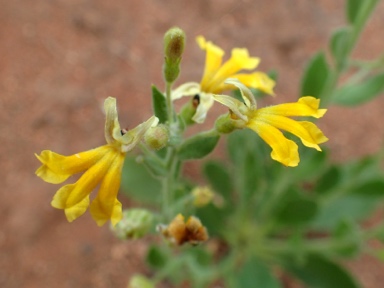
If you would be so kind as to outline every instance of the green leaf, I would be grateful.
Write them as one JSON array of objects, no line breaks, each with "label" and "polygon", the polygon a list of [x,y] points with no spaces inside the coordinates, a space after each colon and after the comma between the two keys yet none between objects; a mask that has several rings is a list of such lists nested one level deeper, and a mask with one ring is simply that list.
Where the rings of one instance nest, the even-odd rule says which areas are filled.
[{"label": "green leaf", "polygon": [[255,258],[252,258],[241,267],[238,272],[233,275],[228,276],[233,278],[229,280],[230,283],[229,287],[232,288],[249,287],[272,288],[278,288],[282,287],[279,282],[267,266],[265,266],[262,262]]},{"label": "green leaf", "polygon": [[351,24],[355,24],[358,17],[359,12],[364,3],[363,2],[368,0],[349,0],[347,1],[346,10],[347,18],[348,20]]},{"label": "green leaf", "polygon": [[[303,196],[296,195],[298,196],[290,197],[284,201],[276,211],[276,218],[280,224],[288,225],[293,226],[302,225],[307,223],[311,221],[316,215],[318,211],[318,206],[316,202],[310,199],[308,199]],[[290,195],[293,196],[293,194]]]},{"label": "green leaf", "polygon": [[351,193],[356,194],[357,194],[363,197],[367,197],[380,198],[384,196],[384,180],[383,178],[379,178],[377,179],[373,179],[359,185],[357,185],[352,189]]},{"label": "green leaf", "polygon": [[316,185],[314,189],[318,194],[325,194],[340,183],[341,179],[341,173],[340,169],[336,166],[331,166],[317,181]]},{"label": "green leaf", "polygon": [[216,134],[212,134],[209,130],[208,132],[204,132],[196,135],[188,139],[183,143],[179,149],[178,154],[179,158],[182,160],[199,159],[204,157],[213,151],[220,137],[220,136]]},{"label": "green leaf", "polygon": [[308,285],[308,287],[315,288],[359,288],[360,286],[352,276],[342,267],[338,264],[320,255],[316,254],[310,254],[306,259],[305,263],[298,263],[292,260],[287,258],[285,267],[295,276],[300,279]]},{"label": "green leaf", "polygon": [[127,157],[124,164],[122,175],[122,180],[121,184],[123,192],[129,197],[132,197],[137,200],[143,202],[155,204],[159,203],[161,195],[161,185],[160,181],[152,177],[152,176],[144,166],[136,161],[134,157]]},{"label": "green leaf", "polygon": [[370,100],[384,92],[384,73],[381,73],[370,78],[361,83],[353,84],[347,84],[338,89],[332,96],[333,102],[336,104],[346,106],[353,106],[361,104],[366,102]]},{"label": "green leaf", "polygon": [[370,197],[363,197],[359,195],[353,194],[355,195],[348,195],[344,196],[324,205],[320,210],[315,220],[311,225],[314,229],[325,230],[334,229],[340,222],[345,221],[356,221],[361,220],[371,214],[377,206],[379,204],[376,198]]},{"label": "green leaf", "polygon": [[335,31],[332,35],[330,43],[330,50],[335,60],[336,65],[340,68],[344,67],[346,59],[348,55],[348,47],[350,39],[351,31],[348,27],[344,27]]},{"label": "green leaf", "polygon": [[333,251],[342,257],[346,257],[350,258],[358,255],[361,249],[362,245],[362,240],[360,235],[359,226],[355,223],[351,221],[341,221],[335,228],[332,232],[332,236],[333,240],[338,245],[334,245]]},{"label": "green leaf", "polygon": [[313,180],[317,178],[321,175],[328,164],[328,150],[324,148],[323,151],[320,152],[314,149],[308,149],[308,147],[304,147],[300,146],[299,149],[299,154],[301,159],[299,165],[293,169],[286,170],[291,174],[292,183],[297,183],[301,181],[305,181],[305,182]]},{"label": "green leaf", "polygon": [[147,263],[153,268],[158,269],[160,269],[166,266],[168,260],[169,262],[170,260],[166,252],[161,249],[160,247],[152,245],[148,250],[146,258]]},{"label": "green leaf", "polygon": [[167,107],[166,99],[163,93],[162,93],[158,90],[156,86],[152,85],[152,101],[153,109],[155,116],[159,118],[159,123],[164,123],[166,122],[168,118]]},{"label": "green leaf", "polygon": [[222,163],[211,161],[204,163],[203,172],[208,180],[212,188],[217,192],[224,197],[226,201],[230,200],[230,197],[233,187],[230,174]]},{"label": "green leaf", "polygon": [[330,73],[330,69],[326,60],[325,56],[323,52],[320,52],[313,56],[308,65],[303,76],[301,86],[301,96],[313,96],[319,98],[326,84],[328,77]]}]

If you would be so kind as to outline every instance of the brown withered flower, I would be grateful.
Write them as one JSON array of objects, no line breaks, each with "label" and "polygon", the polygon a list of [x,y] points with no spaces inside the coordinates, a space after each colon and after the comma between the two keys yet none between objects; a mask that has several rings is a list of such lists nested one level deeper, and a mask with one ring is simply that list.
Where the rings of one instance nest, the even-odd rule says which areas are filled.
[{"label": "brown withered flower", "polygon": [[178,214],[170,223],[168,226],[160,226],[159,231],[171,242],[179,246],[185,243],[189,243],[195,245],[204,242],[209,238],[207,230],[202,224],[198,218],[194,216],[190,216],[186,223],[183,214]]}]

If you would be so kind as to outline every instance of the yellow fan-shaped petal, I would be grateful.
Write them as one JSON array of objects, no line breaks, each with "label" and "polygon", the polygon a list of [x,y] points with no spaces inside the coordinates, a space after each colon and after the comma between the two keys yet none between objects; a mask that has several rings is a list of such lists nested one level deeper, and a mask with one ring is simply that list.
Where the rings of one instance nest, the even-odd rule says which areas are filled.
[{"label": "yellow fan-shaped petal", "polygon": [[302,97],[295,103],[288,103],[272,106],[267,107],[259,109],[260,113],[270,114],[274,114],[284,116],[311,116],[316,118],[320,118],[326,113],[327,109],[319,109],[320,100],[315,98],[311,96],[305,96],[307,97]]},{"label": "yellow fan-shaped petal", "polygon": [[40,155],[35,154],[36,156],[43,165],[38,168],[35,173],[38,177],[42,178],[46,182],[55,184],[60,183],[64,181],[70,176],[77,173],[81,172],[87,169],[95,163],[104,155],[108,148],[107,145],[91,150],[79,153],[69,156],[64,156],[53,152],[49,150],[42,151]]},{"label": "yellow fan-shaped petal", "polygon": [[117,213],[117,211],[114,211],[116,204],[116,200],[117,196],[120,186],[121,176],[121,172],[124,161],[125,154],[118,154],[112,161],[110,166],[103,179],[101,183],[99,191],[97,195],[90,205],[90,212],[92,216],[99,226],[101,226],[106,222],[112,218],[113,212]]},{"label": "yellow fan-shaped petal", "polygon": [[81,201],[93,191],[96,187],[102,180],[107,172],[117,152],[112,146],[109,152],[107,152],[102,159],[101,159],[94,165],[87,170],[74,185],[71,191],[66,200],[65,204],[65,208],[69,208],[75,205]]},{"label": "yellow fan-shaped petal", "polygon": [[203,77],[201,83],[202,86],[206,86],[216,73],[217,71],[220,67],[222,62],[222,58],[224,54],[224,51],[219,47],[215,45],[211,42],[210,41],[206,41],[204,37],[199,35],[196,39],[198,44],[199,45],[201,49],[206,51],[206,55],[205,66]]},{"label": "yellow fan-shaped petal", "polygon": [[89,196],[86,196],[84,199],[75,205],[69,208],[66,208],[64,211],[68,222],[72,222],[73,221],[79,217],[84,214],[87,209],[89,205]]},{"label": "yellow fan-shaped petal", "polygon": [[287,139],[278,129],[266,123],[259,121],[252,120],[247,123],[247,127],[255,131],[272,149],[271,158],[287,166],[293,167],[297,166],[300,161],[298,151],[298,147],[296,143],[292,141]]},{"label": "yellow fan-shaped petal", "polygon": [[216,93],[220,93],[220,85],[228,78],[232,78],[233,74],[234,75],[241,70],[248,70],[255,69],[259,63],[261,59],[254,57],[250,57],[247,49],[243,48],[233,48],[231,58],[223,64],[214,76],[207,85],[202,85],[202,90],[206,92]]},{"label": "yellow fan-shaped petal", "polygon": [[[267,74],[260,72],[253,72],[255,73],[247,74],[236,74],[231,77],[239,80],[239,81],[248,87],[258,89],[263,92],[270,95],[274,95],[273,89],[275,85],[275,81],[268,76]],[[229,88],[225,87],[223,88],[227,89]]]},{"label": "yellow fan-shaped petal", "polygon": [[283,116],[277,115],[271,115],[269,114],[265,115],[258,113],[259,116],[262,120],[264,122],[279,129],[281,129],[293,134],[301,139],[303,144],[308,147],[314,148],[319,151],[322,149],[316,144],[318,144],[325,142],[328,140],[324,135],[320,129],[314,124],[310,122],[304,121],[300,122]]}]

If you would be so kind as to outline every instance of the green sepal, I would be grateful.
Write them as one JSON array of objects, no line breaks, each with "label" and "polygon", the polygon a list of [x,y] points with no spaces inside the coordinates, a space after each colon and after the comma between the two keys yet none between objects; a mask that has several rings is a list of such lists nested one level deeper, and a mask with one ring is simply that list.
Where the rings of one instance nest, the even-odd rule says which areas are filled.
[{"label": "green sepal", "polygon": [[166,99],[163,93],[160,92],[155,85],[152,85],[152,101],[153,109],[155,116],[159,118],[159,123],[164,123],[167,121],[168,117],[167,110],[167,106]]},{"label": "green sepal", "polygon": [[361,83],[353,84],[347,84],[338,89],[333,95],[332,98],[334,103],[339,105],[346,106],[354,106],[359,105],[368,101],[379,95],[384,92],[384,73],[381,73],[370,78]]},{"label": "green sepal", "polygon": [[178,156],[180,160],[184,160],[199,159],[204,157],[213,151],[220,137],[217,133],[210,131],[204,132],[196,135],[190,138],[183,142],[178,151]]},{"label": "green sepal", "polygon": [[326,84],[328,77],[330,73],[330,69],[323,52],[320,52],[313,56],[308,65],[303,76],[301,86],[301,96],[312,96],[318,98],[320,97],[323,90]]}]

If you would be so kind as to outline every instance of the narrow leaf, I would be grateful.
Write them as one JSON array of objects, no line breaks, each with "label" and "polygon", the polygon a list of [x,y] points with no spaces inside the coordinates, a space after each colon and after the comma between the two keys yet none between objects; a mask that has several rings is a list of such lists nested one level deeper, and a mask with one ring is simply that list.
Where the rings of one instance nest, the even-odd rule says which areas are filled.
[{"label": "narrow leaf", "polygon": [[330,69],[323,52],[320,52],[313,56],[308,65],[303,76],[301,86],[301,96],[313,96],[319,98],[326,84],[327,78],[330,73]]},{"label": "narrow leaf", "polygon": [[214,190],[222,195],[227,200],[229,200],[232,189],[232,184],[230,175],[226,168],[225,168],[223,164],[216,162],[211,161],[204,164],[203,171],[204,175],[206,176],[210,184]]},{"label": "narrow leaf", "polygon": [[316,254],[312,254],[307,257],[304,264],[298,263],[291,259],[287,259],[287,263],[286,268],[294,275],[306,283],[308,287],[315,288],[358,288],[360,287],[356,282],[354,278],[342,267],[338,264],[320,255]]},{"label": "narrow leaf", "polygon": [[348,57],[348,46],[350,38],[351,32],[350,28],[344,27],[343,28],[336,30],[333,34],[331,38],[330,45],[330,50],[337,66],[337,67],[341,68],[344,67],[346,60],[347,55]]},{"label": "narrow leaf", "polygon": [[204,157],[213,151],[220,137],[219,135],[214,135],[210,132],[204,132],[206,133],[201,133],[186,140],[181,146],[178,153],[179,158],[182,160],[199,159]]},{"label": "narrow leaf", "polygon": [[168,117],[167,114],[167,108],[166,99],[163,93],[160,92],[156,87],[157,86],[152,85],[152,101],[153,109],[155,116],[159,118],[159,122],[161,123],[165,123],[166,122]]},{"label": "narrow leaf", "polygon": [[355,24],[358,17],[359,12],[364,3],[363,2],[368,0],[349,0],[347,1],[346,10],[347,18],[348,20],[351,24]]},{"label": "narrow leaf", "polygon": [[372,77],[362,83],[354,84],[349,84],[345,85],[336,91],[332,98],[334,103],[339,105],[348,106],[353,106],[361,104],[370,100],[384,92],[384,73],[377,75]]},{"label": "narrow leaf", "polygon": [[232,276],[233,278],[231,282],[230,288],[249,287],[272,288],[278,288],[282,287],[279,282],[275,277],[267,266],[256,258],[252,258],[239,269],[239,271]]}]

